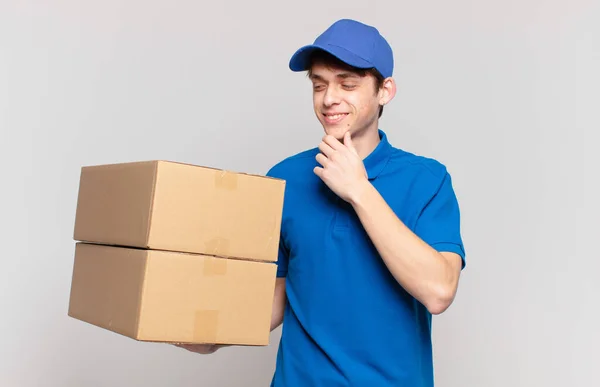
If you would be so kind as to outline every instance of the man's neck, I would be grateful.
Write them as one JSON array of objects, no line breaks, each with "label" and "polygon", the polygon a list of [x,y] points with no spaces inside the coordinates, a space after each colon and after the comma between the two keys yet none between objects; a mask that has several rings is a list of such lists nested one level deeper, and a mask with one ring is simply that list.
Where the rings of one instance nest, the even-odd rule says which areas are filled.
[{"label": "man's neck", "polygon": [[380,141],[379,132],[376,126],[375,128],[366,130],[361,133],[357,133],[352,139],[354,145],[358,153],[360,158],[364,160],[367,157],[373,152],[378,145]]}]

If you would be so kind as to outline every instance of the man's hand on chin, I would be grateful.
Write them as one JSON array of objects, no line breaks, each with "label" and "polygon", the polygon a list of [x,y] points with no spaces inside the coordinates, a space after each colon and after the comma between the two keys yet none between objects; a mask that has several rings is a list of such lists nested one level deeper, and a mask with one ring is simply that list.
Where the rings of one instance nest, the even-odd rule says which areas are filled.
[{"label": "man's hand on chin", "polygon": [[358,198],[369,185],[368,175],[363,162],[353,144],[351,137],[350,132],[346,132],[341,142],[331,135],[326,135],[318,147],[320,151],[316,156],[316,160],[321,166],[314,167],[314,173],[335,193],[347,202],[352,203]]}]

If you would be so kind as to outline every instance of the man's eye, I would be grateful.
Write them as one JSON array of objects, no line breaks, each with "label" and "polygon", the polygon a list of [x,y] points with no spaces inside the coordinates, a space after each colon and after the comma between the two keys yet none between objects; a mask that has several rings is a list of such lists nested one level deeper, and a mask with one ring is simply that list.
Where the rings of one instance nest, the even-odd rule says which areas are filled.
[{"label": "man's eye", "polygon": [[356,88],[356,85],[354,84],[343,84],[343,87],[347,89],[352,89]]},{"label": "man's eye", "polygon": [[324,85],[314,85],[313,88],[315,91],[319,91],[324,89]]}]

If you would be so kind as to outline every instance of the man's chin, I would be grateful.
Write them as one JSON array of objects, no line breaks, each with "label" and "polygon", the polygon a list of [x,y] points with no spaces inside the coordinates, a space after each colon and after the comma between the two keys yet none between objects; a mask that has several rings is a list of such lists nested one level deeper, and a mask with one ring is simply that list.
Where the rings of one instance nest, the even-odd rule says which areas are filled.
[{"label": "man's chin", "polygon": [[330,135],[339,140],[342,141],[345,133],[349,130],[349,126],[330,126],[324,125],[324,130],[327,135]]}]

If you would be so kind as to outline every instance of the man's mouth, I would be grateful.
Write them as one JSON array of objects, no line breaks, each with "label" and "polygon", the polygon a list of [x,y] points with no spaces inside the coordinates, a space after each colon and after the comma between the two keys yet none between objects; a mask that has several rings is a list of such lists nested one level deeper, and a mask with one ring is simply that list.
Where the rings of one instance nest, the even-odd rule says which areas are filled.
[{"label": "man's mouth", "polygon": [[335,113],[333,114],[327,113],[324,114],[325,121],[329,124],[335,124],[343,120],[348,114],[349,113]]}]

